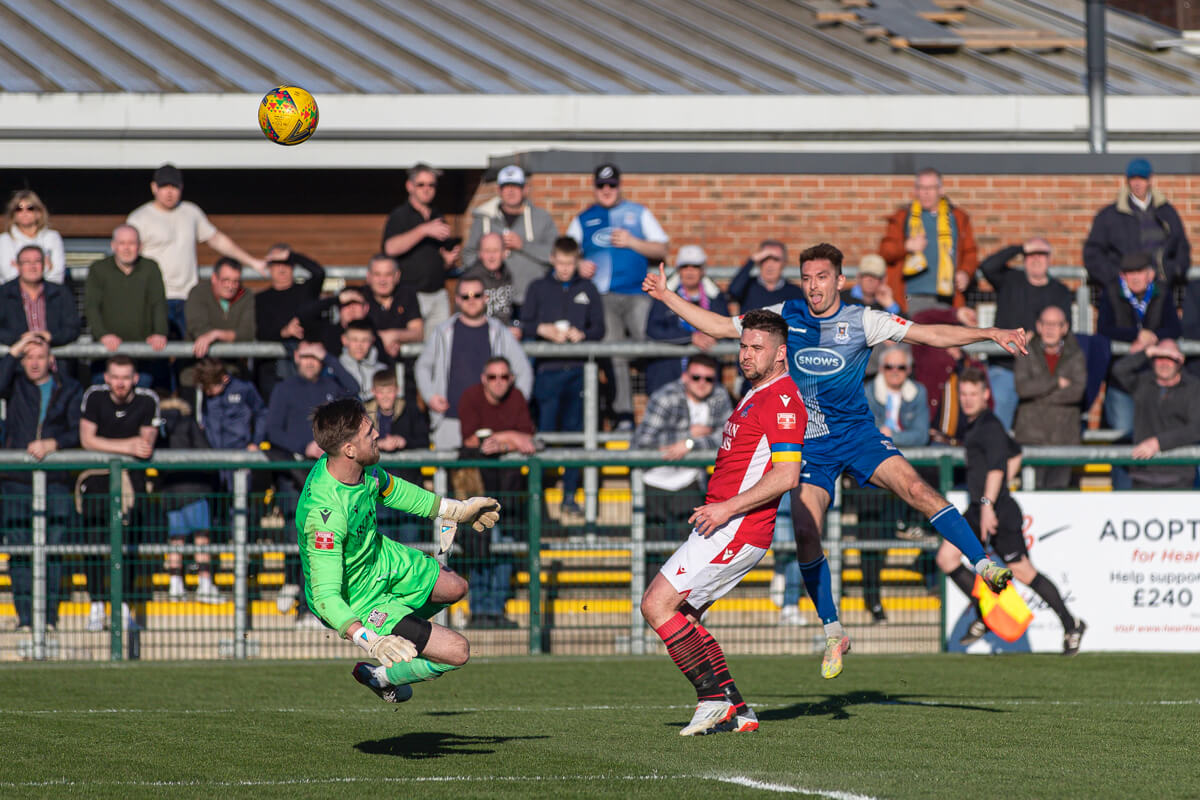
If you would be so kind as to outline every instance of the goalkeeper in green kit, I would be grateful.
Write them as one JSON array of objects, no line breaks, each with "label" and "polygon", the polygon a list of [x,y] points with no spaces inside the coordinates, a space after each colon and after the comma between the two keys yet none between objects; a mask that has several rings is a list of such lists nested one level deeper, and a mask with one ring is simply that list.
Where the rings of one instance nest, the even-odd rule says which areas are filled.
[{"label": "goalkeeper in green kit", "polygon": [[378,432],[356,397],[323,404],[313,414],[314,440],[325,453],[311,470],[303,488],[296,515],[308,607],[339,634],[357,644],[381,665],[359,662],[353,670],[354,678],[388,702],[401,703],[412,697],[411,683],[434,679],[467,663],[470,644],[461,634],[429,621],[435,613],[466,596],[468,583],[453,571],[443,570],[433,557],[381,536],[376,527],[376,503],[431,519],[440,518],[483,530],[497,524],[500,505],[491,498],[474,497],[464,501],[445,499],[379,469]]}]

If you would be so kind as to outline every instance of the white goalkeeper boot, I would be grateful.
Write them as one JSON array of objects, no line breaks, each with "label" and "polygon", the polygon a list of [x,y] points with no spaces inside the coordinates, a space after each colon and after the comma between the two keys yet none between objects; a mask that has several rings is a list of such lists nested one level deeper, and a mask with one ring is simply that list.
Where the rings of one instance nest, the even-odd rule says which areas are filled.
[{"label": "white goalkeeper boot", "polygon": [[687,726],[680,730],[680,736],[693,736],[702,734],[732,719],[735,715],[735,707],[725,700],[711,701],[699,701],[692,719]]}]

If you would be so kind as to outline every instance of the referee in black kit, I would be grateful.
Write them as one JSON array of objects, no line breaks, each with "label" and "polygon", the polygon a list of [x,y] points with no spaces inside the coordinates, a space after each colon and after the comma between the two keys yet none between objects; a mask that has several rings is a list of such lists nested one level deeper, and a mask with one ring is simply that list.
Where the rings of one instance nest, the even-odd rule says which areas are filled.
[{"label": "referee in black kit", "polygon": [[[1029,558],[1023,533],[1023,512],[1008,490],[1008,485],[1020,470],[1021,448],[1008,434],[999,420],[989,408],[990,393],[985,372],[975,367],[963,370],[959,380],[960,405],[967,423],[963,439],[966,455],[967,484],[970,502],[965,518],[985,547],[990,544],[1002,562],[1011,569],[1016,579],[1034,590],[1058,616],[1063,626],[1063,653],[1068,656],[1077,654],[1087,624],[1070,614],[1056,585],[1034,567]],[[944,540],[937,554],[937,564],[972,601],[978,614],[978,605],[971,596],[975,574],[963,565],[960,551]],[[986,635],[987,628],[982,619],[977,616],[959,642],[967,646]]]}]

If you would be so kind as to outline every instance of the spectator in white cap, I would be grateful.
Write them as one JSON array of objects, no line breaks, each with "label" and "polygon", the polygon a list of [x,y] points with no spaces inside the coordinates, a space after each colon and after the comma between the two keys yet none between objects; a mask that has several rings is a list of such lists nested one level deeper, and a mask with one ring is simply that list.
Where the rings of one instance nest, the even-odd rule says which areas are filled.
[{"label": "spectator in white cap", "polygon": [[[712,280],[705,276],[704,269],[707,259],[705,251],[699,245],[685,245],[680,248],[675,260],[676,271],[668,279],[668,288],[692,303],[718,314],[728,315],[728,299]],[[655,300],[648,315],[647,336],[650,340],[678,344],[691,344],[707,352],[715,345],[716,340],[691,326],[661,302]],[[687,362],[687,358],[667,358],[651,361],[646,370],[646,391],[649,396],[663,386],[679,379]]]},{"label": "spectator in white cap", "polygon": [[886,263],[882,256],[873,253],[863,256],[858,267],[855,285],[842,291],[841,296],[842,302],[851,305],[862,305],[892,314],[900,314],[900,306],[895,300],[892,289],[886,282]]},{"label": "spectator in white cap", "polygon": [[472,223],[463,254],[463,264],[473,265],[479,260],[480,241],[488,232],[501,234],[506,252],[505,263],[512,276],[512,302],[515,315],[519,315],[519,308],[524,302],[529,285],[549,272],[551,249],[559,233],[548,211],[529,203],[526,175],[523,169],[516,165],[507,165],[500,170],[497,177],[499,194],[472,209]]}]

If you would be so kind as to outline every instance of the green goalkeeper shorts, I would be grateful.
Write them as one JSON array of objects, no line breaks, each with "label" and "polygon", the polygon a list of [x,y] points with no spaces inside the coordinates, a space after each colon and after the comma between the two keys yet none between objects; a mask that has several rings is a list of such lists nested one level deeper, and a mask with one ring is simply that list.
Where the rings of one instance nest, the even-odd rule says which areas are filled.
[{"label": "green goalkeeper shorts", "polygon": [[442,604],[430,603],[429,599],[440,573],[440,566],[434,558],[417,550],[386,540],[379,569],[370,585],[362,587],[361,595],[352,601],[351,608],[363,624],[378,633],[389,634],[397,622],[413,612],[427,620],[446,606]]}]

